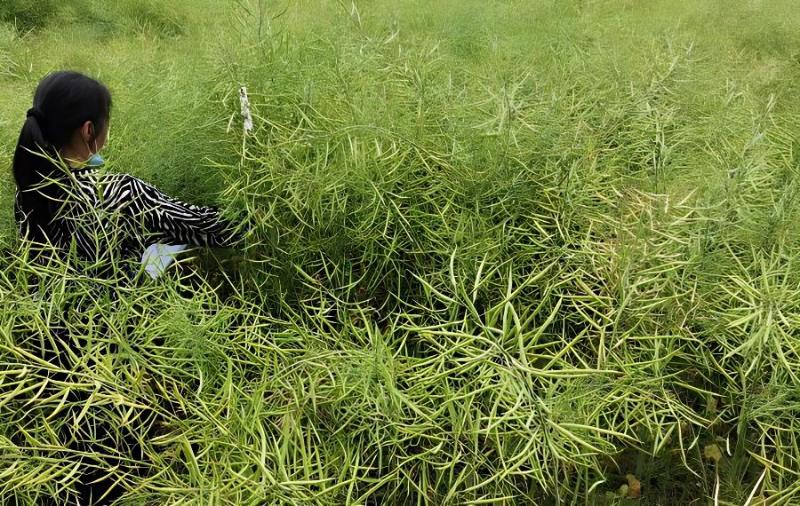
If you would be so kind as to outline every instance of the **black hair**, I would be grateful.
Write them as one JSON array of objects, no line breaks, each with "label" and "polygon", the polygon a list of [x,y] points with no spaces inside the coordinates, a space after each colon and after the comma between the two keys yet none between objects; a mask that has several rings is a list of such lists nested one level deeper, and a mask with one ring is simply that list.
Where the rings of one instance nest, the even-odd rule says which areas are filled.
[{"label": "black hair", "polygon": [[87,121],[93,122],[95,136],[104,130],[110,117],[112,103],[111,94],[107,87],[96,80],[77,72],[60,71],[49,74],[42,79],[35,92],[32,108],[28,110],[13,157],[13,173],[17,188],[17,219],[20,223],[22,233],[39,242],[44,242],[42,228],[52,219],[54,212],[54,201],[52,193],[56,191],[48,181],[59,172],[59,151],[72,140],[75,131]]}]

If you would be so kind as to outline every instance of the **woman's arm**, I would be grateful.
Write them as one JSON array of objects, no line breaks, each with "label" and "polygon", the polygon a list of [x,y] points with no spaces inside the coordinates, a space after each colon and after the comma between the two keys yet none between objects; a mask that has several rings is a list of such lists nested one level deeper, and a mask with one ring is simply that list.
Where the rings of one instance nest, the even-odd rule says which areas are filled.
[{"label": "woman's arm", "polygon": [[237,243],[242,238],[234,231],[231,223],[221,218],[220,213],[216,208],[189,204],[167,195],[155,187],[133,176],[122,174],[116,178],[115,184],[108,185],[103,191],[104,201],[107,207],[113,209],[124,209],[124,214],[132,218],[147,232],[152,235],[152,239],[177,244],[186,244],[209,247],[229,247]]}]

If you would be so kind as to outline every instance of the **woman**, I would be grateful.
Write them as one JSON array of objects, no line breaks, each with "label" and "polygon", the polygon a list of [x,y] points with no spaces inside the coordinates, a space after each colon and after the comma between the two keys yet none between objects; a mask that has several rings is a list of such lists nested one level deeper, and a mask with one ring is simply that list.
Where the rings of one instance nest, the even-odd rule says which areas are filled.
[{"label": "woman", "polygon": [[[45,77],[36,89],[33,106],[28,112],[13,158],[13,174],[17,185],[15,212],[21,235],[31,241],[37,260],[42,262],[45,251],[63,257],[74,254],[88,262],[87,268],[96,273],[99,265],[103,274],[116,272],[117,259],[139,260],[149,244],[160,243],[214,247],[232,246],[239,240],[230,223],[222,219],[217,209],[188,204],[166,195],[156,188],[133,176],[107,172],[99,167],[102,161],[97,153],[102,149],[108,136],[112,100],[109,90],[96,80],[75,72],[56,72]],[[102,421],[95,428],[97,443],[70,432],[70,423],[61,424],[61,438],[73,455],[94,453],[106,455],[114,445],[119,453],[133,455],[136,462],[143,458],[138,443],[127,436],[116,444],[110,443],[116,431]],[[124,492],[113,476],[87,461],[80,471],[80,476],[74,485],[83,505],[108,503]],[[70,357],[62,351],[42,349],[45,361],[60,363]],[[53,324],[50,329],[58,342],[71,343],[64,326]],[[122,475],[133,475],[136,471],[127,469],[124,459],[107,456],[104,465],[116,462]],[[86,392],[70,392],[69,404],[80,409],[86,401]],[[65,375],[59,372],[55,379],[66,381]],[[68,371],[70,364],[61,364]]]},{"label": "woman", "polygon": [[138,178],[125,174],[106,173],[97,167],[102,161],[97,154],[104,146],[108,135],[112,99],[109,91],[103,84],[80,73],[63,71],[49,74],[39,84],[18,141],[13,160],[13,172],[17,187],[15,213],[21,234],[37,245],[54,247],[58,252],[67,253],[73,246],[79,257],[94,262],[104,258],[139,259],[149,244],[160,243],[214,247],[226,247],[234,244],[238,238],[231,224],[222,219],[215,208],[191,205],[170,197]]}]

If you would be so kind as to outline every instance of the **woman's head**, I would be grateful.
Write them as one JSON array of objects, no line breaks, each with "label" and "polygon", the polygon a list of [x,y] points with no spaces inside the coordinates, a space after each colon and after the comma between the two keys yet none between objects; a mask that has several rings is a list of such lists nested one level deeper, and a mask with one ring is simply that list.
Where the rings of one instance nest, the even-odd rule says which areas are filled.
[{"label": "woman's head", "polygon": [[61,169],[57,164],[59,158],[78,163],[84,162],[103,147],[107,136],[112,100],[108,88],[96,80],[76,72],[61,71],[47,75],[37,87],[32,106],[28,111],[13,158],[13,173],[18,188],[17,209],[24,233],[31,233],[35,239],[41,239],[41,229],[52,217],[59,188],[47,181]]},{"label": "woman's head", "polygon": [[49,74],[41,81],[36,90],[32,106],[29,110],[20,135],[13,162],[14,175],[18,186],[23,189],[52,173],[55,168],[42,153],[54,158],[58,156],[82,163],[102,148],[106,140],[112,102],[110,93],[107,87],[95,80],[77,72],[62,71]]}]

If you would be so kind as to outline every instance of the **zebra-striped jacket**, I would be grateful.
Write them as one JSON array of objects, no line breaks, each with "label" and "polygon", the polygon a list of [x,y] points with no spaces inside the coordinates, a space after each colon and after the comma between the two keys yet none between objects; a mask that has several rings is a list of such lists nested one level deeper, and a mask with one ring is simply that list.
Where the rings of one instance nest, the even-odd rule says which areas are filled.
[{"label": "zebra-striped jacket", "polygon": [[[40,198],[38,209],[47,208],[47,219],[30,220],[21,203],[19,189],[15,199],[15,217],[23,236],[45,237],[46,241],[65,251],[74,247],[81,258],[95,260],[117,253],[123,258],[137,258],[150,243],[181,244],[212,247],[230,247],[240,239],[231,223],[221,218],[217,208],[188,204],[165,194],[155,187],[131,175],[109,172],[97,167],[86,167],[81,169],[65,170],[44,182],[40,187],[24,190],[33,194],[25,196],[26,207]],[[39,227],[36,234],[30,234],[30,228]]]}]

